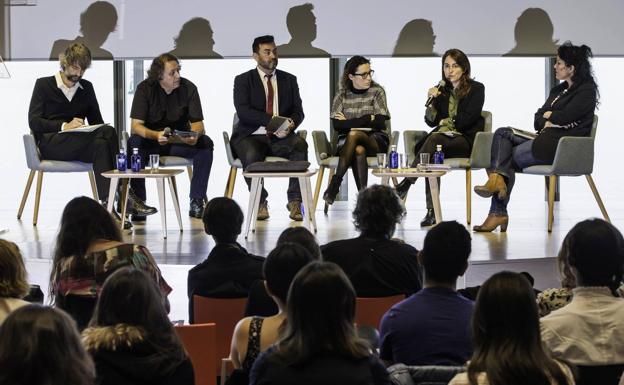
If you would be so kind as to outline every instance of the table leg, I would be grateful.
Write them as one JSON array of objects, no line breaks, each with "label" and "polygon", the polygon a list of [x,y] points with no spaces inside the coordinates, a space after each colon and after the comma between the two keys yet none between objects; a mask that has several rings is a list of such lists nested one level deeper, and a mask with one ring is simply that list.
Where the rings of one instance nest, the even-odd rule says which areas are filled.
[{"label": "table leg", "polygon": [[310,224],[309,216],[308,211],[312,210],[312,207],[310,207],[309,200],[308,187],[305,181],[307,177],[297,177],[299,185],[302,198],[302,201],[304,209],[303,222],[303,226],[307,228],[308,230],[312,231]]},{"label": "table leg", "polygon": [[[315,218],[315,207],[313,207],[312,210],[307,210],[307,215],[309,215],[309,219],[312,224],[312,227],[315,234],[317,231],[317,226]],[[311,205],[315,205],[311,194],[311,186],[310,177],[306,177],[305,180],[307,188],[308,194],[308,201],[309,201]]]},{"label": "table leg", "polygon": [[129,180],[125,178],[121,178],[121,194],[120,198],[121,204],[121,219],[120,228],[123,230],[127,209],[127,201],[129,185]]},{"label": "table leg", "polygon": [[389,179],[391,179],[387,176],[382,176],[381,179],[381,184],[383,185],[387,185],[385,186],[389,185]]},{"label": "table leg", "polygon": [[159,206],[161,214],[161,221],[163,233],[163,238],[167,238],[166,212],[165,195],[164,182],[164,178],[157,178],[156,180],[157,184],[157,188],[159,201]]},{"label": "table leg", "polygon": [[177,191],[177,187],[176,183],[175,176],[170,176],[172,177],[167,178],[169,183],[170,190],[171,196],[172,194],[172,199],[176,213],[177,219],[179,226],[179,231],[183,231],[182,223],[181,214],[179,203],[179,200]]},{"label": "table leg", "polygon": [[264,178],[255,178],[259,180],[258,181],[254,196],[253,210],[252,223],[251,221],[252,227],[252,232],[254,233],[256,232],[257,224],[257,216],[259,209],[260,199],[262,190],[264,186]]},{"label": "table leg", "polygon": [[436,177],[428,177],[431,193],[434,208],[434,212],[436,220],[436,224],[442,222],[442,215],[440,202],[439,197],[439,189],[437,179]]},{"label": "table leg", "polygon": [[245,231],[244,235],[246,240],[248,237],[251,222],[256,220],[254,215],[256,210],[255,202],[256,192],[258,188],[260,178],[252,178],[248,205]]},{"label": "table leg", "polygon": [[110,178],[110,182],[108,199],[107,210],[108,211],[112,213],[114,206],[115,197],[115,193],[117,189],[119,179],[117,178]]}]

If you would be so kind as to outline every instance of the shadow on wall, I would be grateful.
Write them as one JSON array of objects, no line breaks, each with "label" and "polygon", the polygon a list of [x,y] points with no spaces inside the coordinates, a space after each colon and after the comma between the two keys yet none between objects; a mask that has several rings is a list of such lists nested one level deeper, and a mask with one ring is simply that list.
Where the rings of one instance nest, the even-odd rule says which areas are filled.
[{"label": "shadow on wall", "polygon": [[113,60],[113,54],[105,49],[101,48],[111,33],[115,31],[117,25],[118,15],[116,9],[111,3],[104,1],[96,1],[90,5],[80,16],[80,31],[81,35],[72,40],[60,39],[54,42],[50,55],[50,60],[59,60],[59,54],[63,53],[68,46],[73,43],[83,43],[89,48],[93,59],[98,60]]},{"label": "shadow on wall", "polygon": [[215,42],[213,38],[214,33],[208,19],[197,17],[186,22],[182,27],[177,37],[174,38],[174,49],[170,52],[179,58],[189,58],[193,59],[202,58],[224,58],[214,50]]},{"label": "shadow on wall", "polygon": [[317,31],[316,18],[313,12],[314,6],[310,3],[306,3],[298,6],[291,7],[288,12],[286,20],[288,30],[291,37],[290,41],[277,47],[279,56],[282,57],[328,57],[331,55],[322,49],[313,46],[312,43],[317,37]]},{"label": "shadow on wall", "polygon": [[397,57],[426,56],[440,56],[433,51],[436,37],[433,30],[431,21],[423,19],[414,19],[407,23],[402,29],[397,39],[395,47],[392,56]]},{"label": "shadow on wall", "polygon": [[553,39],[554,31],[554,27],[549,16],[543,9],[537,8],[527,8],[518,18],[515,27],[514,32],[516,44],[515,47],[503,56],[552,56],[556,55],[558,41]]}]

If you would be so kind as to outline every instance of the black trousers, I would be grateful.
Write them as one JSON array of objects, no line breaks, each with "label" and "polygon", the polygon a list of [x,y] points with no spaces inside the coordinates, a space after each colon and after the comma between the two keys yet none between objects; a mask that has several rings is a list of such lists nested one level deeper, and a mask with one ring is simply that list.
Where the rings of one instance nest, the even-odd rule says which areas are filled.
[{"label": "black trousers", "polygon": [[[440,133],[431,133],[422,140],[417,143],[415,147],[415,153],[416,155],[412,167],[416,167],[419,162],[420,154],[423,153],[430,153],[430,160],[433,161],[433,154],[436,150],[437,145],[442,145],[442,151],[446,158],[469,157],[471,150],[471,146],[468,140],[463,136],[450,137]],[[430,187],[428,177],[425,181],[425,187],[426,205],[427,209],[433,209],[433,206]],[[440,178],[437,178],[439,189],[440,187]]]},{"label": "black trousers", "polygon": [[[307,160],[308,145],[304,139],[294,132],[291,132],[286,138],[280,139],[274,136],[268,137],[264,135],[251,135],[244,138],[233,145],[233,149],[240,160],[245,170],[251,163],[264,161],[265,156],[273,156],[282,157],[291,160]],[[297,178],[290,178],[287,193],[288,201],[298,200],[301,201],[301,193],[299,184]],[[261,201],[263,202],[267,199],[268,193],[263,187],[261,194]],[[251,187],[251,178],[244,178],[249,188]]]},{"label": "black trousers", "polygon": [[92,132],[88,133],[56,133],[51,136],[45,135],[43,140],[39,144],[39,149],[43,159],[67,161],[79,161],[87,163],[92,163],[95,176],[98,194],[101,199],[107,199],[110,183],[110,179],[102,177],[101,173],[114,169],[116,162],[116,155],[119,150],[119,142],[116,130],[112,126],[103,126]]},{"label": "black trousers", "polygon": [[[133,148],[138,148],[139,154],[142,160],[142,169],[148,163],[150,154],[158,154],[164,156],[175,156],[193,159],[193,175],[190,186],[189,198],[193,199],[202,199],[206,198],[209,177],[213,160],[213,142],[208,136],[204,135],[200,136],[195,146],[191,146],[182,144],[166,145],[161,146],[156,140],[146,139],[137,135],[131,135],[127,144],[128,159],[130,159]],[[129,182],[132,188],[139,198],[145,201],[146,199],[145,179],[139,178],[134,178]]]}]

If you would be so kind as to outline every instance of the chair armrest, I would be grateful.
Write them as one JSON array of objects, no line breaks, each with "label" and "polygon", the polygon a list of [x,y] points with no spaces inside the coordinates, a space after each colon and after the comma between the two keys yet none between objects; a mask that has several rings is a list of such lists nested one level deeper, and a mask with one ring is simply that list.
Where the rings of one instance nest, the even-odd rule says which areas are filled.
[{"label": "chair armrest", "polygon": [[407,160],[409,165],[412,165],[415,159],[415,153],[414,151],[416,143],[417,143],[428,134],[426,131],[418,130],[403,130],[404,148],[405,154],[407,154]]},{"label": "chair armrest", "polygon": [[296,131],[299,136],[305,141],[307,137],[307,130],[298,130]]},{"label": "chair armrest", "polygon": [[560,138],[556,151],[552,167],[553,174],[560,175],[582,175],[591,174],[593,170],[594,158],[594,138],[588,137],[575,137],[570,136]]},{"label": "chair armrest", "polygon": [[37,170],[40,168],[40,164],[41,160],[39,151],[36,145],[34,136],[30,134],[24,134],[23,137],[24,146],[27,164],[28,168],[32,170]]},{"label": "chair armrest", "polygon": [[223,137],[226,153],[228,160],[229,165],[231,166],[234,164],[235,158],[233,155],[232,149],[230,144],[229,135],[227,131],[223,131]]},{"label": "chair armrest", "polygon": [[472,149],[469,163],[471,168],[474,169],[489,168],[491,163],[491,148],[494,134],[490,132],[477,132],[475,139]]},{"label": "chair armrest", "polygon": [[[317,162],[320,166],[322,160],[326,157],[332,156],[331,147],[329,142],[327,138],[327,135],[325,131],[316,130],[312,132],[312,136],[314,145],[314,149]],[[324,156],[320,155],[324,154]]]}]

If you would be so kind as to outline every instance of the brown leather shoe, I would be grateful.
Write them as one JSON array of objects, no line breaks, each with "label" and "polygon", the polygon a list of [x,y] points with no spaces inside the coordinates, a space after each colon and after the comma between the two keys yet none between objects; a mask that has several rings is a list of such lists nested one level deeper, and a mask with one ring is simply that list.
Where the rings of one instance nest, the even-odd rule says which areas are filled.
[{"label": "brown leather shoe", "polygon": [[268,204],[267,201],[263,201],[265,202],[261,202],[259,206],[257,216],[257,220],[265,220],[269,218]]},{"label": "brown leather shoe", "polygon": [[303,216],[301,210],[301,201],[295,200],[288,202],[287,206],[286,206],[289,211],[290,211],[289,215],[290,219],[294,220],[295,221],[301,221],[303,220]]},{"label": "brown leather shoe", "polygon": [[505,181],[503,176],[497,173],[490,173],[489,178],[485,185],[475,186],[473,191],[479,196],[487,198],[493,196],[491,195],[498,194],[498,199],[505,199],[507,195],[507,189]]},{"label": "brown leather shoe", "polygon": [[509,217],[506,215],[489,214],[485,220],[482,225],[477,225],[473,226],[473,231],[478,232],[491,232],[500,226],[500,232],[506,232],[508,225]]}]

